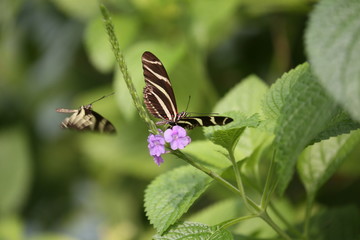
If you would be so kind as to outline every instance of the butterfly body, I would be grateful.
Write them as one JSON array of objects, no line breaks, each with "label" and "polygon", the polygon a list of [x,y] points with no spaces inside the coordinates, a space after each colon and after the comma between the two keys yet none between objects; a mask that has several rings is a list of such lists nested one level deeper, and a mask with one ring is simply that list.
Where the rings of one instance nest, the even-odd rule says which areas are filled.
[{"label": "butterfly body", "polygon": [[78,109],[57,109],[56,112],[69,113],[74,113],[69,117],[65,118],[61,124],[61,127],[64,128],[74,129],[80,131],[91,131],[105,133],[114,133],[116,132],[115,128],[110,121],[105,118],[101,115],[93,110],[91,104],[82,106]]},{"label": "butterfly body", "polygon": [[224,125],[234,121],[231,118],[223,116],[189,116],[189,114],[185,112],[178,113],[176,101],[172,86],[167,73],[161,61],[153,54],[149,52],[144,52],[142,56],[142,61],[145,81],[146,85],[143,92],[144,96],[144,102],[148,110],[154,117],[162,119],[163,120],[156,124],[168,124],[171,126],[177,125],[189,129],[199,126],[207,126]]}]

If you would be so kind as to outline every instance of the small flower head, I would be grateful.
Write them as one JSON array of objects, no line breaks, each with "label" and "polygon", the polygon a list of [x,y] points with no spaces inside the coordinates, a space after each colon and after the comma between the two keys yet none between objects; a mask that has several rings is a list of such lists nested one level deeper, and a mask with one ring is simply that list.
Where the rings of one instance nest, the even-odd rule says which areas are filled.
[{"label": "small flower head", "polygon": [[172,150],[181,149],[188,145],[191,141],[190,137],[186,135],[186,133],[185,129],[179,126],[174,126],[173,128],[167,129],[164,134],[161,130],[159,130],[160,134],[154,135],[155,134],[150,134],[147,140],[148,142],[148,147],[150,154],[153,158],[155,163],[159,166],[160,164],[164,162],[163,158],[160,156],[168,152],[165,150],[165,146],[166,142],[170,143],[170,146]]},{"label": "small flower head", "polygon": [[170,143],[171,150],[182,149],[186,146],[191,142],[191,139],[187,134],[185,129],[179,126],[174,126],[174,127],[167,129],[164,133],[164,138],[166,142]]},{"label": "small flower head", "polygon": [[158,135],[150,134],[147,141],[148,141],[148,148],[151,156],[155,156],[159,157],[160,155],[165,153],[165,141],[163,136],[162,135]]}]

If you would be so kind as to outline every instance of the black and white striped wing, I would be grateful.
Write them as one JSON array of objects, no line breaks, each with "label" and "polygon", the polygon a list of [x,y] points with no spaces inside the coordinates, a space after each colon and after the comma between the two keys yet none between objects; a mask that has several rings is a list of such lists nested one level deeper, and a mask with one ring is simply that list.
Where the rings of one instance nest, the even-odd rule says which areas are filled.
[{"label": "black and white striped wing", "polygon": [[221,116],[190,116],[192,117],[188,117],[180,118],[177,122],[173,123],[170,123],[170,125],[178,125],[184,128],[191,129],[198,126],[205,127],[219,125],[225,125],[233,121],[233,119],[229,117]]},{"label": "black and white striped wing", "polygon": [[142,56],[142,62],[145,80],[146,85],[143,92],[144,96],[144,101],[146,106],[148,110],[154,117],[174,122],[176,120],[178,113],[175,97],[170,80],[166,71],[162,63],[156,56],[149,52],[144,52]]},{"label": "black and white striped wing", "polygon": [[231,118],[222,116],[206,116],[190,117],[186,112],[178,113],[175,97],[168,75],[161,61],[153,54],[149,52],[144,52],[142,56],[142,61],[146,86],[144,89],[144,101],[148,110],[153,116],[165,120],[157,123],[162,124],[166,123],[172,126],[178,125],[190,129],[199,126],[207,126],[224,125],[234,121]]},{"label": "black and white striped wing", "polygon": [[77,130],[82,131],[92,131],[104,133],[115,133],[116,131],[114,127],[111,122],[96,112],[91,109],[91,104],[86,106],[81,106],[79,110],[61,109],[57,109],[57,112],[70,113],[74,113],[69,117],[64,119],[64,120],[61,124],[61,128],[68,128]]}]

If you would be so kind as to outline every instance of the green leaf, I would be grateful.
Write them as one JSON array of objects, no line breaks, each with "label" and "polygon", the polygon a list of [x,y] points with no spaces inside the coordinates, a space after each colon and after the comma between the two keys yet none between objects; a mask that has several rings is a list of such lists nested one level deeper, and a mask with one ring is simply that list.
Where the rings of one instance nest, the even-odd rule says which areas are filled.
[{"label": "green leaf", "polygon": [[29,238],[28,240],[79,240],[74,238],[73,238],[69,236],[57,234],[53,234],[49,233],[47,234],[43,234],[34,236]]},{"label": "green leaf", "polygon": [[278,119],[275,131],[275,143],[276,153],[277,171],[279,182],[279,189],[281,194],[285,190],[293,174],[296,161],[299,155],[308,144],[318,135],[331,119],[336,109],[335,104],[327,95],[311,72],[308,66],[306,71],[302,71],[302,75],[298,77],[298,81],[294,84],[289,93],[284,105],[281,109],[281,113]]},{"label": "green leaf", "polygon": [[245,215],[247,211],[244,206],[243,202],[237,198],[230,198],[225,200],[217,202],[207,207],[192,215],[188,220],[192,222],[199,222],[210,225],[215,225],[229,220],[230,219],[236,218],[240,215],[244,214]]},{"label": "green leaf", "polygon": [[193,203],[207,188],[212,181],[212,179],[205,174],[190,166],[184,166],[186,167],[181,167],[161,175],[154,180],[147,188],[145,194],[145,211],[150,221],[161,235],[165,231],[181,217],[190,207]]},{"label": "green leaf", "polygon": [[214,109],[214,112],[220,112],[218,113],[233,111],[238,111],[243,113],[248,116],[250,116],[256,113],[260,113],[261,109],[261,100],[264,96],[268,90],[268,87],[261,79],[254,75],[250,75],[239,83],[228,92],[217,104]]},{"label": "green leaf", "polygon": [[351,133],[335,137],[329,139],[315,144],[305,149],[305,150],[300,156],[297,165],[298,172],[308,194],[313,196],[324,183],[330,178],[343,162],[351,151],[360,144],[360,129]]},{"label": "green leaf", "polygon": [[27,142],[24,133],[21,129],[8,129],[0,133],[0,205],[0,215],[17,212],[25,199],[30,182],[30,161],[29,157],[30,155]]},{"label": "green leaf", "polygon": [[274,136],[271,132],[265,131],[262,127],[262,123],[264,122],[260,122],[259,126],[256,128],[246,128],[242,134],[236,147],[235,150],[237,158],[241,158],[240,159],[251,156],[260,146],[264,144],[264,142],[268,142],[268,144],[271,144],[274,137]]},{"label": "green leaf", "polygon": [[293,86],[298,80],[304,76],[308,70],[309,67],[307,63],[299,65],[294,69],[293,69],[288,72],[283,74],[280,79],[276,80],[276,82],[271,86],[270,90],[266,93],[265,97],[262,102],[262,110],[266,118],[272,120],[277,120],[281,112],[281,110]]},{"label": "green leaf", "polygon": [[310,145],[316,142],[327,139],[331,137],[336,136],[343,134],[348,133],[353,130],[359,129],[360,127],[360,123],[357,122],[351,119],[349,115],[342,110],[340,108],[337,115],[336,113],[329,123],[309,144]]},{"label": "green leaf", "polygon": [[240,4],[240,2],[236,0],[220,1],[213,0],[207,1],[193,1],[189,2],[189,13],[192,18],[191,34],[197,42],[197,46],[208,48],[210,44],[219,39],[227,35],[226,33],[229,29],[231,25],[231,16],[235,13],[237,8]]},{"label": "green leaf", "polygon": [[223,147],[229,151],[234,151],[234,149],[239,140],[240,137],[246,127],[257,127],[260,121],[257,113],[248,118],[238,112],[229,112],[225,115],[234,119],[234,121],[224,126],[217,126],[204,128],[204,133],[206,137],[214,143]]},{"label": "green leaf", "polygon": [[[279,116],[282,108],[294,84],[307,73],[309,66],[307,63],[305,63],[298,66],[294,69],[285,74],[272,85],[270,89],[267,93],[262,104],[262,108],[269,125],[271,129],[275,123]],[[338,112],[322,131],[309,143],[310,145],[316,142],[335,136],[345,133],[347,133],[360,127],[360,124],[354,121],[343,111],[339,107]]]},{"label": "green leaf", "polygon": [[10,217],[2,217],[0,220],[0,239],[13,240],[22,240],[23,238],[24,227],[23,226],[21,222],[17,217],[13,216],[8,216]]},{"label": "green leaf", "polygon": [[[104,28],[104,23],[101,17],[99,17],[92,20],[87,26],[85,32],[85,46],[90,60],[95,67],[101,72],[106,73],[112,71],[115,63],[115,59],[111,47],[109,43],[109,39],[106,32]],[[113,16],[112,20],[115,27],[115,33],[118,37],[120,46],[123,50],[133,41],[138,32],[139,28],[138,23],[136,18],[128,16]]]},{"label": "green leaf", "polygon": [[97,1],[77,0],[79,1],[59,0],[51,0],[52,3],[59,9],[65,13],[73,18],[82,19],[80,20],[84,21],[97,15],[98,13],[98,3]]},{"label": "green leaf", "polygon": [[209,141],[204,140],[202,141],[195,141],[190,143],[186,148],[182,150],[185,153],[189,154],[194,157],[194,161],[220,174],[224,168],[231,166],[231,162],[226,158],[226,151],[220,146],[216,145]]},{"label": "green leaf", "polygon": [[185,223],[178,224],[172,227],[163,235],[158,235],[154,236],[153,240],[220,240],[218,239],[225,240],[232,240],[233,238],[230,232],[224,229],[219,229],[217,226],[211,227],[204,224],[191,222],[183,222]]},{"label": "green leaf", "polygon": [[272,13],[276,12],[280,9],[285,12],[292,11],[296,9],[296,11],[306,11],[309,7],[308,3],[306,1],[300,0],[285,0],[287,1],[282,0],[262,1],[247,0],[243,0],[242,2],[241,0],[242,6],[242,7],[246,8],[247,14],[249,14],[252,16],[265,16]]},{"label": "green leaf", "polygon": [[348,206],[344,207],[338,208],[323,211],[319,214],[311,219],[310,230],[310,235],[309,239],[324,240],[340,240],[338,239],[355,240],[360,239],[360,220],[359,209],[354,206]]},{"label": "green leaf", "polygon": [[[261,79],[254,75],[250,75],[239,83],[228,92],[218,103],[215,107],[213,111],[216,112],[221,113],[229,111],[237,111],[249,116],[256,114],[261,114],[261,101],[267,92],[269,88]],[[269,134],[262,130],[261,131],[256,128],[245,128],[236,146],[236,155],[239,160],[245,157],[250,156],[257,147],[264,141],[269,138]]]},{"label": "green leaf", "polygon": [[317,5],[310,18],[309,25],[306,31],[306,50],[314,72],[318,76],[321,83],[331,96],[345,108],[351,115],[354,119],[360,120],[360,54],[360,43],[359,39],[360,27],[359,15],[360,9],[360,1],[356,0],[323,0]]}]

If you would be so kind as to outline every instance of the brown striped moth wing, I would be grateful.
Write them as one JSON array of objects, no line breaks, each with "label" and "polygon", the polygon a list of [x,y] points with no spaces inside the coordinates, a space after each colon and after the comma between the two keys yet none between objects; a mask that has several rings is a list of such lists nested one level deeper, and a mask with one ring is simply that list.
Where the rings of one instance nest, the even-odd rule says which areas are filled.
[{"label": "brown striped moth wing", "polygon": [[67,128],[74,129],[80,131],[91,131],[103,133],[115,133],[116,131],[114,127],[111,122],[96,112],[92,110],[90,103],[89,105],[85,106],[81,106],[78,110],[66,109],[57,109],[56,112],[69,113],[74,113],[69,117],[65,118],[61,125],[62,128]]}]

